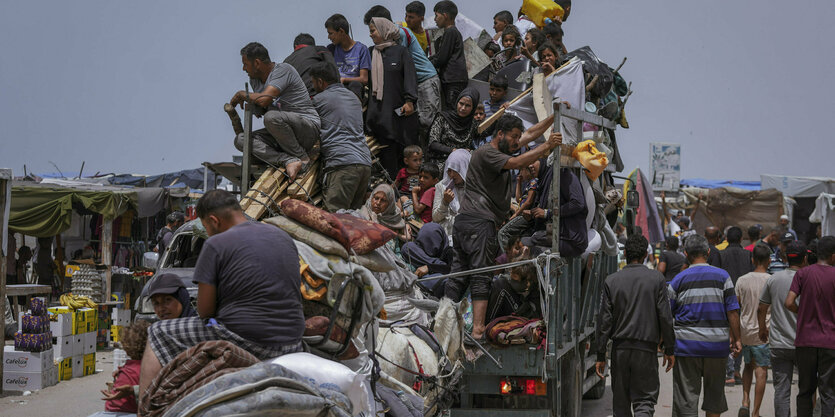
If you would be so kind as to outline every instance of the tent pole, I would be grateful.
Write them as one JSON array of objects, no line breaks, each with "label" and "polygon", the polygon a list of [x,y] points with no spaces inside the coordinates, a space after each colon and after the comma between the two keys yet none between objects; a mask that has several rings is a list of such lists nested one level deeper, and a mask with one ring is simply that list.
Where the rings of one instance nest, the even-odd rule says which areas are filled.
[{"label": "tent pole", "polygon": [[106,268],[106,277],[105,290],[101,301],[105,302],[109,301],[111,290],[112,271],[111,267],[112,261],[112,256],[111,252],[112,248],[113,232],[113,223],[112,219],[103,219],[102,242],[102,262]]}]

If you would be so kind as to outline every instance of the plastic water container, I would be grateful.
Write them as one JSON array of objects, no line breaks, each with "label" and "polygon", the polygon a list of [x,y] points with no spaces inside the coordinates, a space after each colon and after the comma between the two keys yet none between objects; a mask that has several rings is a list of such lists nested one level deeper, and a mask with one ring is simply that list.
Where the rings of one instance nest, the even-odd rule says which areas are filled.
[{"label": "plastic water container", "polygon": [[552,0],[523,0],[523,4],[521,10],[537,27],[541,28],[545,26],[548,22],[557,18],[561,20],[564,15],[564,10]]},{"label": "plastic water container", "polygon": [[126,363],[127,359],[126,351],[119,349],[114,349],[112,353],[113,353],[113,371],[115,371]]}]

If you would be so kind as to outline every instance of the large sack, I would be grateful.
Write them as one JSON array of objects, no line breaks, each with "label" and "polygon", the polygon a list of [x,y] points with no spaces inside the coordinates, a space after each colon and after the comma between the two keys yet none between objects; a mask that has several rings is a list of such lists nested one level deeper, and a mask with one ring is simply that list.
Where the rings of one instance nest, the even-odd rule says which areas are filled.
[{"label": "large sack", "polygon": [[353,406],[352,414],[371,411],[366,392],[368,388],[363,375],[354,372],[340,363],[321,358],[309,353],[301,352],[281,356],[270,361],[270,363],[280,365],[305,377],[310,384],[320,388],[331,388],[336,387],[349,398]]},{"label": "large sack", "polygon": [[288,233],[291,237],[308,245],[320,252],[325,254],[334,255],[344,259],[348,259],[348,254],[345,248],[338,242],[334,239],[324,235],[296,221],[283,216],[277,216],[264,220],[264,222],[278,227]]},{"label": "large sack", "polygon": [[352,404],[346,395],[333,387],[318,387],[309,382],[307,378],[280,365],[267,362],[260,362],[254,365],[236,372],[222,376],[186,395],[168,409],[163,417],[204,417],[274,415],[301,417],[347,417],[351,415]]}]

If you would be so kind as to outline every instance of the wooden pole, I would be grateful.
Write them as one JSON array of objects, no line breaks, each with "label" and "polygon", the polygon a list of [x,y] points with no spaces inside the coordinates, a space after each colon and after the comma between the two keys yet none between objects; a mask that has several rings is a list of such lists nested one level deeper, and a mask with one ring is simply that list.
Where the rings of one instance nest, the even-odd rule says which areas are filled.
[{"label": "wooden pole", "polygon": [[[0,244],[2,244],[2,248],[0,248],[0,312],[3,318],[0,322],[0,354],[0,381],[3,381],[3,370],[4,366],[3,353],[5,345],[5,323],[6,301],[6,276],[7,272],[6,268],[7,256],[14,257],[14,253],[7,253],[8,243],[8,222],[11,192],[11,184],[12,174],[11,170],[2,169],[0,172],[0,233],[2,233],[2,237],[0,237]],[[0,394],[4,393],[0,384]]]},{"label": "wooden pole", "polygon": [[105,290],[101,301],[105,302],[109,301],[111,290],[111,286],[112,272],[111,268],[112,262],[112,252],[113,230],[113,220],[104,218],[102,224],[102,262],[106,268],[106,281]]}]

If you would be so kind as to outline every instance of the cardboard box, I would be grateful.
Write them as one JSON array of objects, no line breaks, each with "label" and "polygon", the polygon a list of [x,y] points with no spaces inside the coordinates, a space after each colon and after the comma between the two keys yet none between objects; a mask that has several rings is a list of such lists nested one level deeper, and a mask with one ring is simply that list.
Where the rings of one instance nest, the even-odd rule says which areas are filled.
[{"label": "cardboard box", "polygon": [[81,354],[85,355],[97,352],[96,351],[96,332],[89,332],[82,335],[82,349]]},{"label": "cardboard box", "polygon": [[87,309],[86,322],[86,329],[84,333],[90,332],[94,332],[98,330],[98,309]]},{"label": "cardboard box", "polygon": [[52,314],[52,318],[55,318],[55,320],[50,322],[50,330],[54,337],[68,336],[72,334],[73,327],[72,314],[68,312],[69,313],[56,314]]},{"label": "cardboard box", "polygon": [[49,386],[53,373],[51,370],[46,369],[38,372],[16,372],[5,371],[3,375],[3,382],[2,386],[4,392],[18,392],[39,390]]},{"label": "cardboard box", "polygon": [[84,376],[84,364],[82,355],[76,355],[71,358],[72,362],[72,378],[79,378]]},{"label": "cardboard box", "polygon": [[58,337],[53,338],[53,345],[54,357],[68,358],[76,354],[76,344],[75,342],[76,336],[71,335]]},{"label": "cardboard box", "polygon": [[72,311],[69,307],[65,306],[57,306],[55,307],[48,307],[47,311],[52,314],[70,314],[73,312]]},{"label": "cardboard box", "polygon": [[74,326],[74,330],[73,334],[82,334],[88,332],[89,324],[89,317],[93,309],[88,308],[76,309],[73,314]]},{"label": "cardboard box", "polygon": [[83,355],[84,344],[85,340],[84,338],[84,334],[76,334],[72,335],[73,339],[73,356]]},{"label": "cardboard box", "polygon": [[84,376],[95,374],[96,362],[96,357],[95,353],[90,353],[92,354],[87,354],[83,356],[83,364],[84,362],[83,372]]},{"label": "cardboard box", "polygon": [[3,366],[4,372],[31,373],[40,372],[53,366],[53,353],[52,349],[42,352],[30,352],[16,351],[13,346],[4,346]]},{"label": "cardboard box", "polygon": [[113,308],[111,314],[111,321],[112,325],[126,326],[130,324],[131,318],[131,310],[122,308]]},{"label": "cardboard box", "polygon": [[57,371],[58,373],[57,377],[59,381],[70,380],[72,377],[72,357],[60,357],[55,360],[58,362]]},{"label": "cardboard box", "polygon": [[58,373],[58,369],[56,366],[52,366],[48,372],[49,372],[49,378],[48,382],[49,382],[47,386],[51,386],[55,385],[59,382]]},{"label": "cardboard box", "polygon": [[108,330],[100,329],[97,333],[97,349],[104,349],[110,346],[110,331],[108,326]]}]

